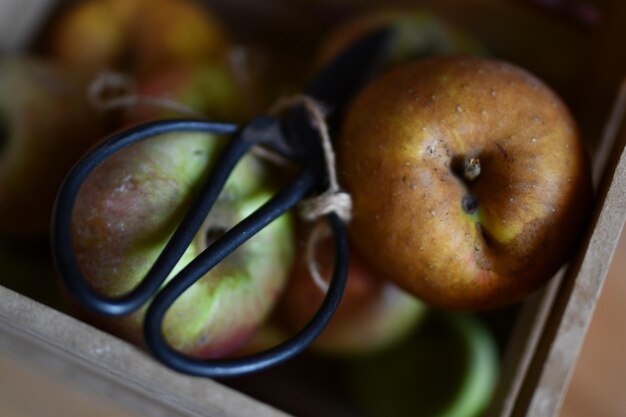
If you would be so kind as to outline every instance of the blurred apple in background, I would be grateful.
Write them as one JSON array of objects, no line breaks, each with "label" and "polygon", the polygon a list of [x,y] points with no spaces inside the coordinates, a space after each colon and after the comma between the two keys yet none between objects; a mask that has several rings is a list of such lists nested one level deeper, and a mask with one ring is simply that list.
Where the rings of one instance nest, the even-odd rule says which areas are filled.
[{"label": "blurred apple in background", "polygon": [[[75,252],[81,268],[88,282],[97,290],[109,296],[118,296],[130,290],[143,278],[171,235],[218,155],[225,141],[213,135],[181,133],[158,136],[124,150],[104,162],[85,182],[79,194],[73,214],[72,232]],[[179,298],[164,318],[164,335],[173,346],[188,354],[205,357],[223,356],[247,340],[266,318],[285,285],[293,256],[293,233],[291,219],[286,214],[266,228],[223,261]],[[237,166],[202,229],[175,269],[179,270],[230,227],[268,200],[271,195],[270,178],[266,167],[253,156],[246,156]],[[102,320],[99,324],[116,334],[137,344],[142,344],[142,318],[144,309],[127,317]]]},{"label": "blurred apple in background", "polygon": [[342,50],[369,32],[387,26],[391,31],[390,49],[384,66],[388,68],[394,67],[411,60],[435,55],[456,54],[470,55],[485,54],[485,50],[478,40],[462,30],[449,23],[442,17],[422,9],[397,9],[385,8],[357,15],[342,22],[327,36],[321,45],[318,61],[318,65],[328,62]]},{"label": "blurred apple in background", "polygon": [[53,26],[51,34],[51,50],[53,55],[70,64],[93,71],[108,69],[122,70],[138,74],[145,74],[175,64],[189,64],[222,59],[229,48],[228,36],[218,19],[207,9],[192,1],[182,0],[89,0],[70,7],[68,11],[60,16]]},{"label": "blurred apple in background", "polygon": [[25,239],[46,237],[49,231],[52,206],[58,187],[68,171],[84,152],[101,138],[102,128],[100,117],[87,102],[85,96],[85,84],[73,71],[41,59],[15,57],[0,59],[0,236]]},{"label": "blurred apple in background", "polygon": [[583,230],[592,196],[589,160],[573,119],[565,105],[551,89],[530,73],[507,62],[473,57],[441,57],[422,60],[391,71],[368,85],[350,105],[338,145],[342,185],[353,195],[354,208],[350,231],[352,242],[381,275],[438,308],[464,309],[496,308],[518,301],[545,283],[571,255]]},{"label": "blurred apple in background", "polygon": [[112,68],[120,65],[120,61],[129,58],[123,55],[127,46],[126,31],[132,20],[136,9],[143,0],[87,0],[76,4],[58,18],[54,24],[51,40],[51,52],[57,58],[74,66],[84,67],[94,71],[104,68]]},{"label": "blurred apple in background", "polygon": [[[349,356],[369,354],[397,342],[415,329],[426,311],[425,305],[414,297],[404,292],[390,282],[381,280],[352,250],[349,262],[349,272],[346,289],[336,314],[312,346],[315,351],[330,354]],[[318,309],[325,295],[324,291],[314,281],[308,269],[304,248],[301,248],[286,291],[277,309],[276,320],[292,332],[302,329]],[[332,268],[334,251],[332,241],[327,239],[318,244],[316,259],[322,277],[329,281]]]},{"label": "blurred apple in background", "polygon": [[218,18],[192,1],[170,0],[157,0],[148,2],[145,8],[140,9],[131,28],[131,35],[136,55],[133,59],[140,73],[168,66],[172,63],[195,63],[216,60],[224,56],[230,46],[227,35]]},{"label": "blurred apple in background", "polygon": [[483,414],[490,402],[498,380],[500,359],[496,342],[490,331],[481,320],[471,315],[452,314],[431,312],[421,327],[403,342],[375,355],[352,361],[346,373],[348,390],[365,415],[375,417],[421,416],[426,417],[477,417]]},{"label": "blurred apple in background", "polygon": [[[499,377],[500,359],[499,348],[491,326],[482,318],[472,314],[452,314],[430,309],[420,321],[419,325],[399,340],[367,355],[323,355],[311,350],[283,365],[257,374],[225,381],[229,386],[294,415],[306,417],[325,415],[382,417],[411,416],[438,417],[476,417],[483,415],[492,398]],[[260,343],[256,348],[267,348],[275,344],[277,339],[284,340],[285,335],[280,335],[275,325],[264,327],[264,335],[253,339]],[[242,353],[252,353],[257,350],[249,350]]]},{"label": "blurred apple in background", "polygon": [[[455,0],[424,0],[424,5],[434,11],[448,17],[455,22],[462,22],[467,29],[479,36],[496,56],[521,65],[539,75],[562,94],[576,92],[584,82],[589,80],[589,63],[590,55],[597,46],[591,34],[597,29],[592,26],[599,21],[588,25],[568,15],[567,6],[595,9],[592,13],[601,13],[598,7],[607,2],[588,1],[482,0],[472,0],[460,2]],[[531,3],[543,3],[543,7],[533,7]],[[609,17],[608,13],[599,19]],[[566,94],[568,101],[572,96]]]},{"label": "blurred apple in background", "polygon": [[[172,66],[155,73],[139,82],[136,93],[140,96],[161,99],[166,99],[182,105],[196,113],[203,115],[212,120],[223,122],[242,122],[252,116],[243,91],[228,66],[220,63],[207,63],[191,66]],[[175,110],[169,109],[165,106],[147,106],[139,104],[125,110],[125,118],[127,123],[167,118],[190,117]]]}]

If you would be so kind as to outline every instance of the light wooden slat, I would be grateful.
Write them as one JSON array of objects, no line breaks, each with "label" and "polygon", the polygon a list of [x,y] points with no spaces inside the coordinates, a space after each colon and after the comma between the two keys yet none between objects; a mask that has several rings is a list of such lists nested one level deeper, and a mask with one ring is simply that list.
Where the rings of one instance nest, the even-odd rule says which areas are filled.
[{"label": "light wooden slat", "polygon": [[626,215],[626,151],[624,147],[626,138],[623,134],[614,148],[606,167],[602,186],[596,198],[597,202],[596,211],[590,225],[590,232],[581,249],[579,254],[566,275],[547,322],[546,327],[530,366],[512,416],[552,417],[557,415],[564,399],[567,388],[598,298],[623,228]]},{"label": "light wooden slat", "polygon": [[24,361],[31,363],[33,367],[69,384],[80,387],[116,402],[127,409],[142,415],[176,417],[282,417],[286,414],[209,379],[190,377],[170,370],[155,361],[143,352],[123,341],[64,314],[33,301],[10,290],[0,287],[0,349]]},{"label": "light wooden slat", "polygon": [[[493,402],[488,413],[488,417],[510,417],[516,407],[528,399],[519,399],[523,384],[527,384],[527,375],[539,345],[547,343],[544,334],[558,294],[562,286],[566,269],[562,268],[545,289],[538,294],[525,301],[515,325],[504,360],[501,380]],[[594,189],[601,187],[602,173],[609,174],[605,182],[612,180],[614,171],[617,167],[617,159],[610,156],[621,153],[624,146],[624,137],[618,140],[626,113],[626,80],[619,90],[603,131],[600,143],[592,159]],[[596,206],[600,207],[607,196],[607,185],[605,184],[596,197]],[[603,271],[601,276],[597,277],[597,293],[601,290],[607,271]],[[591,319],[590,315],[581,322],[586,324],[579,329],[582,336],[586,333],[586,325]],[[562,380],[562,391],[560,395],[564,395],[569,382],[567,378]],[[574,356],[568,365],[573,369],[577,360]],[[558,403],[563,400],[560,396],[552,399]],[[608,255],[612,254],[612,247],[607,247]],[[526,387],[527,391],[532,388]]]},{"label": "light wooden slat", "polygon": [[78,416],[101,417],[143,417],[138,414],[130,413],[122,408],[116,403],[67,384],[60,380],[33,368],[30,363],[17,359],[13,355],[0,351],[0,416],[7,417],[55,417]]}]

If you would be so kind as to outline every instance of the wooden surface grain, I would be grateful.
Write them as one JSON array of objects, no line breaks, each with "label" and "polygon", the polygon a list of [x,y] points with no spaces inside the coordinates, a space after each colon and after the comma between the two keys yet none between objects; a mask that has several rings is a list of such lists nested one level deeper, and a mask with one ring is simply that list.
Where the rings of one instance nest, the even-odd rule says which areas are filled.
[{"label": "wooden surface grain", "polygon": [[561,417],[586,417],[591,416],[614,417],[622,417],[626,415],[626,396],[624,392],[626,385],[626,361],[623,356],[626,351],[626,237],[623,233],[590,327],[561,413]]},{"label": "wooden surface grain", "polygon": [[0,417],[56,417],[79,416],[102,417],[141,417],[117,404],[112,403],[94,394],[68,384],[64,381],[52,377],[32,368],[32,364],[19,361],[6,354],[0,355]]}]

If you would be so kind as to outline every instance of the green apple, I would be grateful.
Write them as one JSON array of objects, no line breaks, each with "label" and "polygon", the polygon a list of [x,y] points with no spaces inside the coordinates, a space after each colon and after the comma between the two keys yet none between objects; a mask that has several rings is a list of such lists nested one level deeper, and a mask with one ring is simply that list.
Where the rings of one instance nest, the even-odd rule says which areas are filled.
[{"label": "green apple", "polygon": [[[345,291],[337,311],[325,329],[312,345],[313,350],[321,353],[346,356],[353,356],[370,354],[395,343],[404,337],[417,326],[426,311],[425,305],[390,282],[381,280],[363,261],[358,255],[351,251],[349,263],[349,272]],[[289,283],[277,310],[277,320],[283,323],[287,329],[294,332],[303,328],[320,306],[325,294],[314,281],[309,272],[306,256],[303,249],[293,269]],[[333,246],[331,240],[326,240],[318,245],[316,260],[322,274],[326,279],[330,278],[333,261]]]},{"label": "green apple", "polygon": [[16,237],[25,239],[46,237],[49,231],[52,206],[58,187],[68,171],[81,155],[101,137],[102,127],[99,115],[87,102],[84,94],[85,84],[72,71],[45,60],[25,57],[8,57],[0,60],[0,214],[0,235]]},{"label": "green apple", "polygon": [[349,231],[354,245],[381,275],[434,306],[455,309],[475,309],[494,308],[519,301],[546,282],[571,255],[583,229],[592,197],[589,160],[575,122],[565,105],[549,87],[527,71],[504,61],[466,57],[441,57],[422,60],[391,71],[369,84],[349,107],[338,144],[338,159],[342,185],[353,195],[354,209]]},{"label": "green apple", "polygon": [[228,48],[227,36],[220,22],[211,12],[190,1],[183,0],[88,0],[70,7],[53,25],[51,32],[51,52],[59,59],[90,71],[109,69],[125,70],[132,73],[145,74],[170,65],[179,64],[190,64],[214,60],[223,56]]},{"label": "green apple", "polygon": [[[124,294],[142,280],[178,224],[225,143],[223,138],[202,134],[180,133],[159,136],[124,149],[102,163],[88,178],[79,192],[72,218],[72,235],[75,253],[84,276],[92,286],[103,294],[114,297]],[[293,233],[291,218],[287,214],[278,219],[234,252],[189,289],[176,301],[166,315],[163,325],[164,334],[169,343],[182,352],[199,357],[220,357],[237,348],[249,338],[267,317],[285,285],[293,256]],[[270,198],[272,189],[267,167],[252,155],[247,155],[236,167],[204,225],[172,273],[179,271],[212,242]],[[141,327],[145,308],[129,316],[102,320],[96,323],[139,346],[143,344]]]},{"label": "green apple", "polygon": [[287,341],[291,336],[290,332],[285,329],[284,325],[278,322],[273,313],[257,330],[247,341],[238,348],[230,353],[228,357],[241,357],[255,354],[275,347]]},{"label": "green apple", "polygon": [[491,400],[498,380],[500,363],[497,344],[493,335],[481,320],[470,315],[433,313],[426,318],[423,326],[400,344],[394,346],[373,356],[353,361],[348,368],[346,380],[355,402],[371,417],[419,416],[430,417],[475,417],[483,415]]},{"label": "green apple", "polygon": [[407,10],[395,9],[381,9],[358,15],[342,23],[326,37],[320,48],[318,62],[323,64],[368,32],[384,27],[389,27],[391,31],[391,36],[389,52],[384,66],[388,68],[394,67],[414,59],[435,55],[445,55],[456,54],[471,55],[484,54],[485,50],[480,43],[469,34],[449,23],[435,14],[421,9],[412,8]]}]

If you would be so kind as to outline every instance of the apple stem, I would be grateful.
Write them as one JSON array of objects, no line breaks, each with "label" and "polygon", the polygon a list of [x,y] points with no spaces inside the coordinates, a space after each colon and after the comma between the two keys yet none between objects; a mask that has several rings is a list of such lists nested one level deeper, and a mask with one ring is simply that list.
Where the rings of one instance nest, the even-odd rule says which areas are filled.
[{"label": "apple stem", "polygon": [[479,158],[470,158],[465,161],[463,174],[465,179],[468,181],[473,181],[480,175],[481,171],[481,164]]}]

